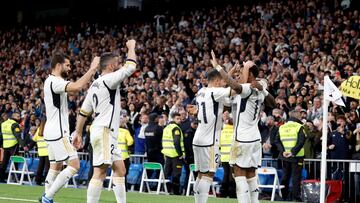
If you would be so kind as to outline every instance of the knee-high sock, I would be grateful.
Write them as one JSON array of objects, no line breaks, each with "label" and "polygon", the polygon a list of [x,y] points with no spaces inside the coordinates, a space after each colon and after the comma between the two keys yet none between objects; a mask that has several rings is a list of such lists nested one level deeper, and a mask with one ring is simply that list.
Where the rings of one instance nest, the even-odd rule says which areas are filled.
[{"label": "knee-high sock", "polygon": [[49,170],[46,177],[45,184],[45,192],[46,194],[51,187],[56,178],[60,172],[52,169],[49,169]]},{"label": "knee-high sock", "polygon": [[58,175],[53,183],[49,189],[47,193],[45,193],[45,197],[51,199],[53,199],[54,196],[56,192],[57,192],[68,182],[71,177],[77,173],[77,170],[74,168],[70,166],[68,166],[62,171],[61,171],[59,175]]},{"label": "knee-high sock", "polygon": [[212,178],[206,176],[202,176],[199,182],[198,189],[198,203],[205,203],[207,202],[209,190],[213,180],[212,179]]},{"label": "knee-high sock", "polygon": [[126,203],[126,192],[125,181],[125,177],[114,177],[113,180],[114,187],[113,188],[114,193],[116,197],[117,203]]},{"label": "knee-high sock", "polygon": [[235,177],[236,187],[236,193],[238,201],[238,203],[250,203],[249,188],[247,181],[245,176],[237,176],[239,177]]},{"label": "knee-high sock", "polygon": [[195,200],[195,203],[198,203],[198,190],[200,179],[201,178],[197,177],[195,183],[193,187],[193,191]]},{"label": "knee-high sock", "polygon": [[87,191],[87,203],[98,203],[101,194],[103,183],[103,181],[98,179],[91,179],[89,183],[89,185]]},{"label": "knee-high sock", "polygon": [[258,196],[259,196],[259,192],[257,178],[255,175],[255,177],[248,179],[247,178],[247,182],[249,187],[250,197],[250,199],[252,203],[259,203]]}]

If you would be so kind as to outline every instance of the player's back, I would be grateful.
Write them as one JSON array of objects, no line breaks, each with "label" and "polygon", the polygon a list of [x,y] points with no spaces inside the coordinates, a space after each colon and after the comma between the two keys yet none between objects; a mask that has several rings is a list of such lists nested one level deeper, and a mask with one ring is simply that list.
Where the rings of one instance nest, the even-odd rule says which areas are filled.
[{"label": "player's back", "polygon": [[222,119],[223,107],[225,98],[230,96],[230,88],[213,87],[211,88],[202,88],[197,94],[196,99],[198,111],[198,116],[199,124],[194,136],[193,145],[198,146],[211,146],[215,144],[218,145],[220,140],[219,141],[219,137],[221,132],[222,124]]},{"label": "player's back", "polygon": [[[237,141],[244,142],[250,142],[257,141],[261,138],[258,126],[261,108],[265,98],[263,94],[258,91],[254,89],[248,89],[244,88],[244,93],[242,93],[241,98],[237,100],[237,104],[235,124],[235,137]],[[250,84],[245,84],[248,86]]]},{"label": "player's back", "polygon": [[91,85],[89,89],[85,100],[86,102],[91,101],[91,108],[95,115],[94,121],[93,121],[92,125],[97,126],[102,126],[107,127],[117,132],[118,127],[119,129],[120,115],[120,92],[119,87],[110,87],[109,82],[112,78],[112,73],[100,77],[95,80]]},{"label": "player's back", "polygon": [[44,139],[48,141],[52,141],[57,140],[70,134],[69,130],[68,111],[68,102],[66,90],[66,87],[69,82],[64,80],[63,78],[52,75],[48,75],[50,76],[45,80],[44,85],[44,100],[46,111],[46,118],[47,120],[44,129]]}]

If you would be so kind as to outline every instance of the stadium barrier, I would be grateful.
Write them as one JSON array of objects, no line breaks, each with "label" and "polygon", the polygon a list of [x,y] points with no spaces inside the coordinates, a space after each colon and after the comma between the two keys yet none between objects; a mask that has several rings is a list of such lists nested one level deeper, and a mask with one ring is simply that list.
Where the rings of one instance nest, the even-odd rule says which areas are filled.
[{"label": "stadium barrier", "polygon": [[[360,160],[341,160],[327,159],[327,177],[326,175],[327,180],[342,180],[343,184],[342,191],[342,198],[344,201],[355,202],[360,202]],[[319,180],[321,175],[320,159],[305,159],[303,166],[303,180],[309,180],[314,179]],[[274,167],[278,169],[282,169],[282,161],[277,159],[269,158],[262,158],[262,166],[269,166]]]},{"label": "stadium barrier", "polygon": [[[360,160],[339,160],[327,159],[327,180],[342,180],[343,184],[342,193],[343,199],[352,202],[360,202]],[[303,166],[303,180],[316,179],[320,179],[321,170],[320,163],[321,159],[305,159]],[[279,172],[282,168],[282,161],[277,159],[271,158],[262,158],[262,166],[276,167]],[[147,159],[146,155],[131,154],[130,157],[130,162],[133,164],[141,164],[148,160]],[[30,158],[34,159],[37,158],[37,151],[30,151],[26,153],[20,150],[20,154],[26,158]],[[89,160],[89,154],[86,152],[78,152],[80,160],[87,161]],[[31,166],[31,168],[36,170],[36,166]]]}]

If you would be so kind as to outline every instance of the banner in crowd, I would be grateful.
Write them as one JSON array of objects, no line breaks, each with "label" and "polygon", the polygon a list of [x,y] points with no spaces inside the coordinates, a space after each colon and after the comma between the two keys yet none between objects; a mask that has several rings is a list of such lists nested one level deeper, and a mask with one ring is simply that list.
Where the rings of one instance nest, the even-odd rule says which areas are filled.
[{"label": "banner in crowd", "polygon": [[341,85],[341,91],[344,96],[346,96],[351,97],[356,99],[360,99],[360,76],[351,76],[351,77],[344,81]]}]

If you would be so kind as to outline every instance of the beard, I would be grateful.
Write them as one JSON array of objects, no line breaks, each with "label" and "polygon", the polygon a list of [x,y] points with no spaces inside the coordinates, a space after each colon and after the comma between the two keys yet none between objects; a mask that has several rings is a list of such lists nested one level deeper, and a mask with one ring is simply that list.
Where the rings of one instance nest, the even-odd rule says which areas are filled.
[{"label": "beard", "polygon": [[68,76],[68,72],[66,70],[62,70],[61,73],[61,77],[63,78],[67,78]]}]

